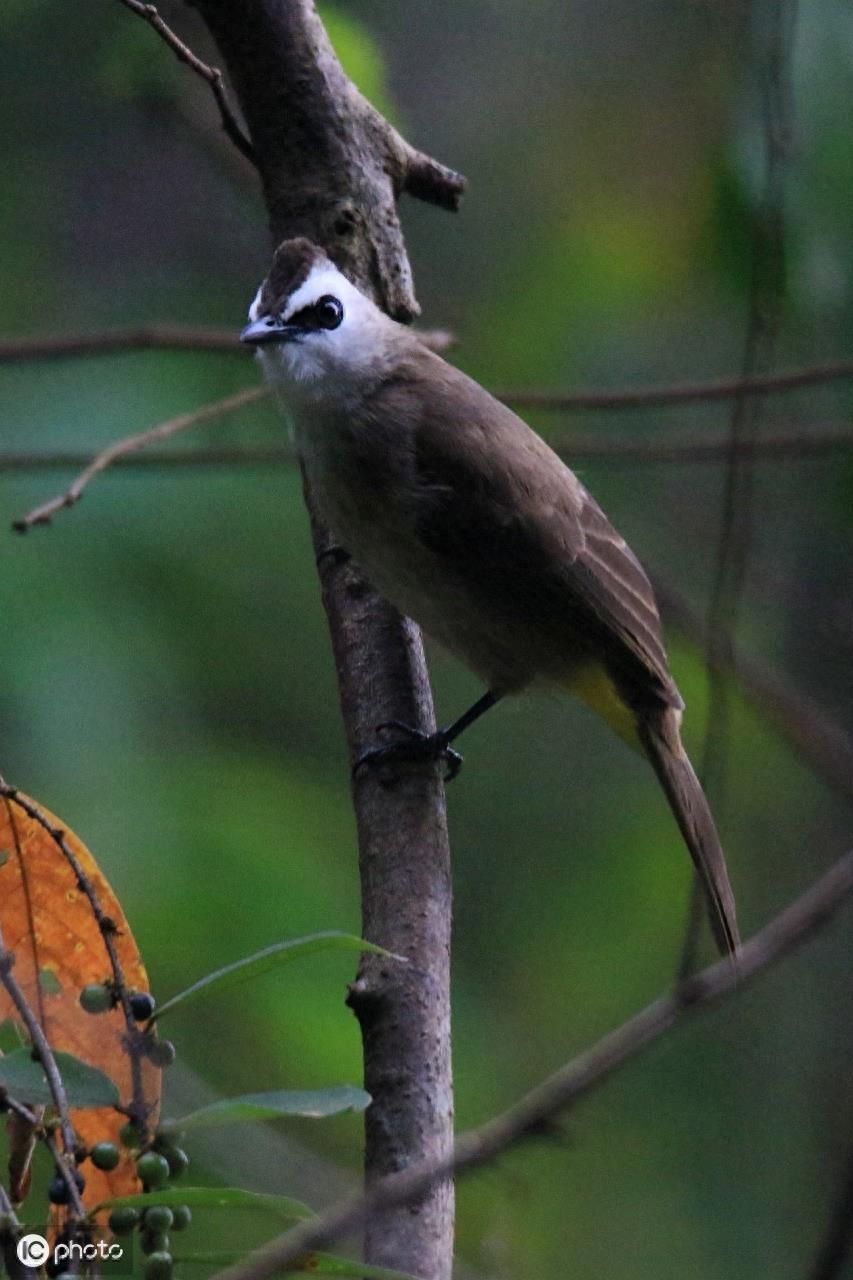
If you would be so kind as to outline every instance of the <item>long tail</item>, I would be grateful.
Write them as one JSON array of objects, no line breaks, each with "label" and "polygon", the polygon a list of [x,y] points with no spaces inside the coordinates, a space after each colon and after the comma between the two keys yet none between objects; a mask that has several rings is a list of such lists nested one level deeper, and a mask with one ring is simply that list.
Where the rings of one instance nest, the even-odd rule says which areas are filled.
[{"label": "long tail", "polygon": [[639,719],[637,727],[640,740],[661,784],[698,872],[708,904],[711,927],[721,954],[734,955],[740,943],[734,897],[723,852],[711,812],[700,783],[681,743],[677,714],[673,709]]}]

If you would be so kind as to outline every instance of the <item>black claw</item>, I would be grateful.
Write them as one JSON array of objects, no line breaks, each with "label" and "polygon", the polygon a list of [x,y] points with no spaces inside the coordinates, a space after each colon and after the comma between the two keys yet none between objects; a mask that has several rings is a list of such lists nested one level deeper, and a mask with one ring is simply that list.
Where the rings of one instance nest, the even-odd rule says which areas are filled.
[{"label": "black claw", "polygon": [[444,729],[429,735],[399,721],[387,721],[377,725],[377,732],[392,730],[404,735],[399,739],[386,745],[368,748],[357,759],[352,770],[352,776],[356,777],[361,770],[384,764],[435,762],[442,761],[445,767],[444,780],[447,784],[459,774],[463,761],[462,755],[450,746]]}]

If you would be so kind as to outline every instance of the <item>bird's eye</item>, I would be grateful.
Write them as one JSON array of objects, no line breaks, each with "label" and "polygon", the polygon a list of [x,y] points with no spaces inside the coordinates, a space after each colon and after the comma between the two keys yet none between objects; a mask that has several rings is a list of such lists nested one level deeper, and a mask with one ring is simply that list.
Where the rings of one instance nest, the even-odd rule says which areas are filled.
[{"label": "bird's eye", "polygon": [[317,324],[322,329],[333,330],[341,324],[343,317],[343,308],[341,302],[335,297],[331,295],[325,295],[318,300],[313,309]]}]

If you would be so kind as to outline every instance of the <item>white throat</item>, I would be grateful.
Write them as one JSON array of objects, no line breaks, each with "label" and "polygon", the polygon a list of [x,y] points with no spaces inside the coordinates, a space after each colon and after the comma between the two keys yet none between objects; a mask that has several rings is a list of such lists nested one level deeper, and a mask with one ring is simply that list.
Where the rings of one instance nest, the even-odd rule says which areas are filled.
[{"label": "white throat", "polygon": [[[339,299],[343,309],[343,318],[337,328],[312,331],[292,341],[272,342],[259,346],[257,353],[267,380],[274,384],[286,405],[296,409],[300,403],[345,404],[362,395],[387,368],[390,350],[395,344],[397,325],[387,317],[328,260],[322,260],[313,266],[306,279],[287,300],[283,316],[285,322],[326,295]],[[260,289],[249,310],[249,318],[253,323],[262,317]]]}]

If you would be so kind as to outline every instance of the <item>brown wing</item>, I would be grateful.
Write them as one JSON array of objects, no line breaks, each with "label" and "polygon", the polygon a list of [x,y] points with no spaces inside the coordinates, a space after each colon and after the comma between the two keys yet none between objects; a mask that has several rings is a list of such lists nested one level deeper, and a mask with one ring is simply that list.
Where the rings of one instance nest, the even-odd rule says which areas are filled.
[{"label": "brown wing", "polygon": [[623,538],[609,521],[593,498],[583,489],[584,500],[580,515],[583,538],[583,548],[573,564],[572,584],[607,630],[616,633],[626,648],[639,658],[668,702],[680,708],[683,704],[670,675],[659,615],[652,586],[641,564]]},{"label": "brown wing", "polygon": [[444,377],[431,377],[427,406],[415,430],[415,483],[418,535],[464,581],[468,590],[492,601],[501,599],[508,612],[552,629],[557,640],[562,632],[583,644],[605,663],[626,695],[639,703],[650,698],[671,705],[682,705],[669,672],[652,586],[638,560],[570,469],[522,420],[459,371],[434,357]]}]

